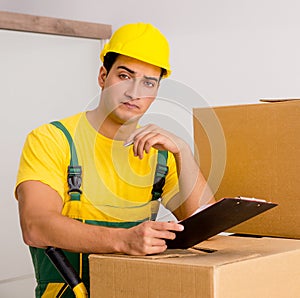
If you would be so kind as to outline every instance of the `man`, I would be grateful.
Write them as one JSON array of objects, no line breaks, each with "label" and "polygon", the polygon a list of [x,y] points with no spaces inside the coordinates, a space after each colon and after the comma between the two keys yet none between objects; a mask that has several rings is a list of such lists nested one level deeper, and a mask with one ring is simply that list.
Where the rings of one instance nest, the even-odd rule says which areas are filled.
[{"label": "man", "polygon": [[36,297],[72,297],[72,294],[44,254],[44,249],[49,246],[63,248],[83,279],[86,286],[89,286],[87,254],[92,253],[109,253],[116,252],[134,255],[143,255],[163,252],[167,247],[164,239],[171,239],[175,237],[174,231],[181,231],[184,227],[174,222],[158,222],[151,220],[157,211],[157,199],[153,195],[153,184],[159,152],[168,152],[166,164],[168,168],[163,187],[162,202],[179,220],[187,217],[200,207],[201,203],[211,200],[212,196],[187,144],[181,139],[157,126],[150,124],[143,127],[138,127],[138,122],[156,97],[161,79],[170,75],[168,42],[158,29],[149,24],[139,23],[125,25],[115,32],[101,54],[103,65],[100,69],[98,81],[102,90],[99,104],[96,109],[75,115],[60,121],[71,135],[81,168],[72,166],[70,159],[74,160],[66,136],[56,125],[46,124],[36,129],[29,134],[23,149],[17,181],[16,194],[19,204],[20,221],[24,240],[30,247],[38,283],[36,290]]}]

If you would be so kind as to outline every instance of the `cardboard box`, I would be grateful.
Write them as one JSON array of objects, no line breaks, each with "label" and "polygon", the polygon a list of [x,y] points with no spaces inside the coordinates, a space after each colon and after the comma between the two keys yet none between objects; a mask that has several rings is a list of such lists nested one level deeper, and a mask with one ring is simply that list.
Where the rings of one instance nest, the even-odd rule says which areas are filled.
[{"label": "cardboard box", "polygon": [[294,238],[300,238],[300,107],[300,100],[272,103],[265,103],[209,108],[194,108],[194,125],[195,151],[200,155],[200,166],[202,171],[215,192],[216,198],[238,196],[255,197],[278,203],[277,207],[243,223],[230,230],[231,232]]},{"label": "cardboard box", "polygon": [[[284,102],[194,109],[195,153],[199,160],[202,171],[216,195],[216,198],[240,196],[261,198],[278,203],[279,206],[241,224],[229,231],[239,233],[292,238],[300,238],[300,215],[298,211],[300,207],[300,101],[287,101]],[[163,254],[153,256],[137,257],[118,255],[90,255],[90,279],[91,298],[105,297],[124,298],[138,298],[142,297],[153,298],[193,298],[197,297],[206,298],[294,298],[300,295],[300,240],[279,238],[259,237],[217,236],[198,244],[195,249],[183,250],[169,250]]]},{"label": "cardboard box", "polygon": [[193,255],[186,256],[187,250],[182,250],[182,255],[177,251],[174,257],[157,256],[151,257],[135,257],[115,255],[90,255],[91,298],[105,297],[124,298],[139,298],[143,297],[152,298],[194,298],[198,297],[205,298],[283,298],[294,298],[299,296],[300,290],[300,240],[273,238],[256,238],[225,236],[216,236],[197,245],[198,250],[191,249],[187,252]]}]

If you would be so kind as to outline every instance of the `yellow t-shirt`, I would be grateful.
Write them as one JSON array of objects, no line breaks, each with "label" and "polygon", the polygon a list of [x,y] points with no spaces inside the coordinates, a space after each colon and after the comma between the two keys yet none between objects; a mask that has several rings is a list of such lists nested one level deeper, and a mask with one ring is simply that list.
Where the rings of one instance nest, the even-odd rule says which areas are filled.
[{"label": "yellow t-shirt", "polygon": [[[82,193],[80,201],[71,201],[68,194],[67,169],[70,162],[70,151],[68,142],[62,131],[50,124],[45,124],[34,130],[27,137],[22,153],[17,180],[17,185],[25,181],[32,180],[41,181],[57,191],[64,203],[63,214],[73,218],[109,222],[132,222],[144,220],[151,217],[151,197],[151,193],[157,160],[157,150],[151,148],[149,154],[145,154],[142,160],[134,156],[132,146],[124,147],[123,142],[109,139],[98,133],[89,123],[84,112],[61,120],[61,122],[68,130],[74,141],[79,163],[82,167]],[[169,152],[167,165],[169,169],[163,190],[162,201],[164,205],[178,192],[178,180],[174,156]]]}]

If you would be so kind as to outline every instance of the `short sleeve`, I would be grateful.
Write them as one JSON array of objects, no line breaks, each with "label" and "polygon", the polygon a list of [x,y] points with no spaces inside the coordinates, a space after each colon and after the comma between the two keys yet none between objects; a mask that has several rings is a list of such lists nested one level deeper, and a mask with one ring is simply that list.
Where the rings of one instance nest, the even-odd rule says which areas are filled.
[{"label": "short sleeve", "polygon": [[52,125],[50,124],[46,124],[32,131],[27,137],[22,151],[17,178],[16,187],[23,182],[31,180],[39,181],[50,186],[52,188],[58,192],[62,199],[65,197],[67,182],[67,170],[68,162],[70,159],[70,155],[67,141],[62,132]]}]

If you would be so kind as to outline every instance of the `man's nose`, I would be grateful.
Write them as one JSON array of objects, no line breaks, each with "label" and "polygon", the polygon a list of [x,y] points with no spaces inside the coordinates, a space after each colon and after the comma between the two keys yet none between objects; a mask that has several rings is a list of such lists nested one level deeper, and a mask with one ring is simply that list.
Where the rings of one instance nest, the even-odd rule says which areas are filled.
[{"label": "man's nose", "polygon": [[139,80],[135,79],[137,80],[132,80],[127,86],[125,93],[125,95],[131,99],[140,99],[142,97],[141,90],[142,92]]}]

